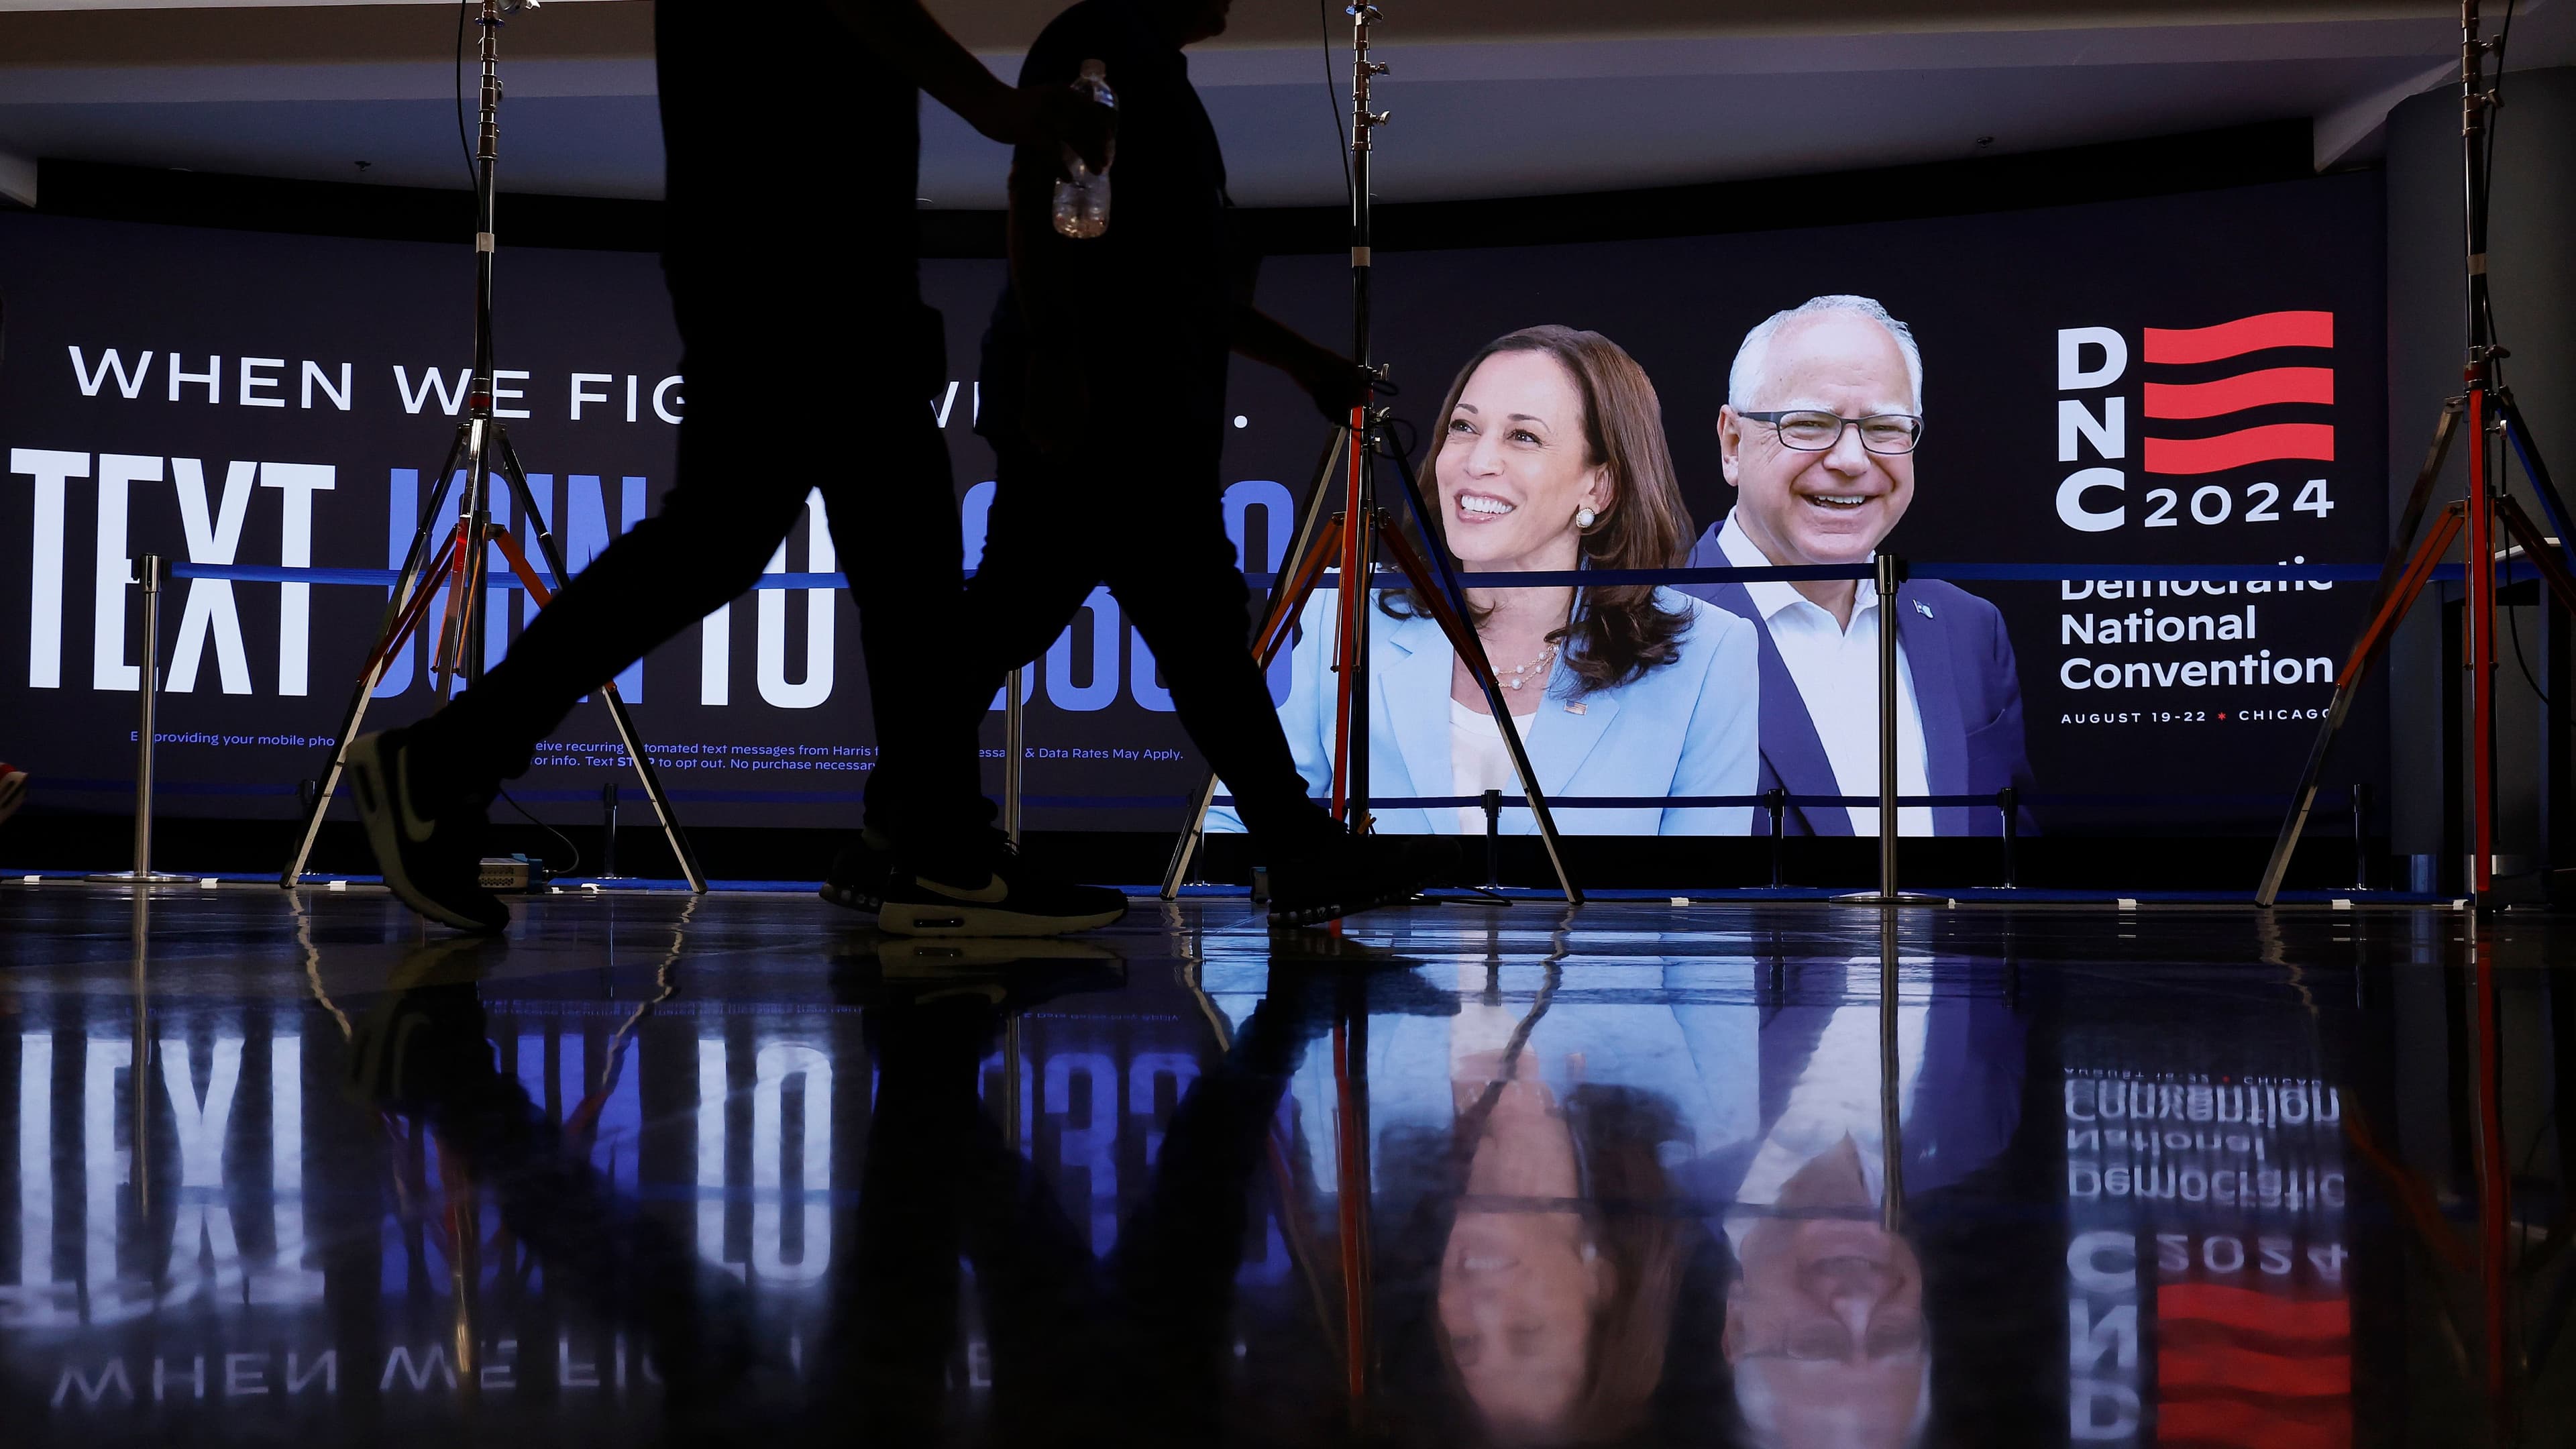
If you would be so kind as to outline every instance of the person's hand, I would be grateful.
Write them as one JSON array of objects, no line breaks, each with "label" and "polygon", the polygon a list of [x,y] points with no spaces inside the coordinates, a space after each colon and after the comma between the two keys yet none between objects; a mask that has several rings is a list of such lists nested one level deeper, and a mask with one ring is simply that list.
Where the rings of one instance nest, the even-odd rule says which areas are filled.
[{"label": "person's hand", "polygon": [[1317,346],[1291,374],[1328,421],[1346,425],[1351,410],[1366,401],[1375,378],[1371,371],[1328,349]]},{"label": "person's hand", "polygon": [[1059,145],[1071,148],[1094,172],[1105,168],[1110,158],[1116,123],[1115,109],[1098,104],[1072,85],[1047,87],[997,88],[968,120],[982,135],[1008,145]]},{"label": "person's hand", "polygon": [[1094,173],[1104,171],[1112,159],[1118,112],[1112,107],[1101,104],[1074,87],[1049,87],[1033,89],[1037,112],[1036,125],[1044,140],[1051,140],[1074,151]]}]

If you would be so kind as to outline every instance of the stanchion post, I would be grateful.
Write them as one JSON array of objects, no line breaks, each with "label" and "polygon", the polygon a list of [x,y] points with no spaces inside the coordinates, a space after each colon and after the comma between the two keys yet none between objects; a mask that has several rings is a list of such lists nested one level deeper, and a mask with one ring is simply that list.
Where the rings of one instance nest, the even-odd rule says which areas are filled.
[{"label": "stanchion post", "polygon": [[143,621],[139,678],[139,717],[135,831],[132,874],[139,882],[151,876],[157,700],[159,677],[158,621],[164,562],[158,554],[144,554],[139,560],[143,598]]},{"label": "stanchion post", "polygon": [[2352,818],[2354,869],[2353,889],[2357,892],[2369,890],[2368,786],[2364,783],[2356,782],[2352,789]]},{"label": "stanchion post", "polygon": [[1905,1228],[1905,1194],[1903,1182],[1903,1137],[1899,1027],[1899,998],[1900,990],[1898,920],[1891,901],[1882,906],[1879,1015],[1880,1091],[1882,1118],[1882,1228],[1893,1234]]},{"label": "stanchion post", "polygon": [[1002,812],[1004,829],[1011,844],[1018,845],[1022,834],[1023,765],[1025,753],[1023,687],[1025,666],[1012,668],[1006,677],[1005,730]]},{"label": "stanchion post", "polygon": [[139,705],[133,857],[130,871],[94,874],[87,878],[93,882],[147,884],[180,881],[184,877],[154,874],[152,867],[159,660],[159,612],[161,589],[166,576],[166,561],[157,554],[146,554],[134,559],[143,593],[138,687]]},{"label": "stanchion post", "polygon": [[1785,833],[1785,816],[1787,792],[1784,786],[1775,786],[1764,794],[1764,801],[1768,814],[1769,827],[1770,887],[1777,890],[1784,885],[1783,860]]},{"label": "stanchion post", "polygon": [[2002,815],[2001,830],[2003,845],[2003,886],[2008,889],[2017,888],[2018,800],[2018,787],[2009,784],[1998,791],[1997,802]]},{"label": "stanchion post", "polygon": [[602,879],[617,878],[617,835],[620,803],[619,784],[612,780],[603,785],[601,797],[603,812],[603,840],[598,874]]},{"label": "stanchion post", "polygon": [[1489,788],[1482,793],[1482,807],[1486,821],[1487,890],[1498,890],[1501,885],[1499,878],[1499,822],[1502,805],[1502,791],[1497,788]]},{"label": "stanchion post", "polygon": [[1903,569],[1895,553],[1881,548],[1875,555],[1875,585],[1878,602],[1878,656],[1879,860],[1881,897],[1893,901],[1898,893],[1898,726],[1896,717],[1899,670],[1897,592]]}]

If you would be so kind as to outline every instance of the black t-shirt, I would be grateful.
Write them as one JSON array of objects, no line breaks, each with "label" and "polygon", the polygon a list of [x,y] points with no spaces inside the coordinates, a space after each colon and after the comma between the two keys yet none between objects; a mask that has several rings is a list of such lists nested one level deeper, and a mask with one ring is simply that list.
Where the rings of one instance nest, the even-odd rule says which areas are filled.
[{"label": "black t-shirt", "polygon": [[[1081,318],[1080,351],[1110,367],[1153,366],[1163,381],[1220,394],[1233,314],[1250,300],[1253,267],[1232,241],[1224,161],[1214,128],[1189,79],[1187,57],[1148,25],[1133,0],[1082,0],[1051,21],[1033,45],[1019,75],[1022,86],[1060,86],[1075,82],[1085,60],[1101,60],[1119,111],[1108,230],[1100,238],[1068,239],[1045,227],[1033,244],[1049,248],[1049,272],[1078,303],[1061,314]],[[985,342],[985,417],[1007,427],[1030,341],[1018,299],[1006,285]],[[1015,182],[1062,176],[1062,154],[1054,147],[1023,146],[1014,151]],[[1014,200],[1043,206],[1051,187],[1014,184]]]}]

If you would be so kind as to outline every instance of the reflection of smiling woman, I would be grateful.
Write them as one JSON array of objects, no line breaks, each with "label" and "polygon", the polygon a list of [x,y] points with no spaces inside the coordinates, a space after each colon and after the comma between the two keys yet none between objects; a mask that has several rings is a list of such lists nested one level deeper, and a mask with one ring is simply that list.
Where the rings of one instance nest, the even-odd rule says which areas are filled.
[{"label": "reflection of smiling woman", "polygon": [[[1432,472],[1441,535],[1467,574],[1673,567],[1687,552],[1692,528],[1674,479],[1653,384],[1625,352],[1599,334],[1544,325],[1502,336],[1469,360],[1446,398]],[[1639,585],[1476,589],[1469,583],[1474,622],[1544,789],[1552,795],[1655,797],[1751,794],[1756,786],[1757,657],[1754,633],[1743,620],[1669,589]],[[1503,740],[1471,671],[1407,591],[1378,597],[1387,622],[1371,630],[1372,795],[1385,798],[1522,793]],[[1335,618],[1330,595],[1319,595],[1304,612],[1282,721],[1310,789],[1326,789],[1332,770]],[[1588,833],[1743,833],[1750,808],[1567,809],[1561,828]],[[1378,810],[1378,829],[1395,833],[1482,831],[1482,811],[1397,808]],[[1506,811],[1505,831],[1532,832],[1528,811]],[[1210,830],[1240,829],[1227,812],[1214,813]]]}]

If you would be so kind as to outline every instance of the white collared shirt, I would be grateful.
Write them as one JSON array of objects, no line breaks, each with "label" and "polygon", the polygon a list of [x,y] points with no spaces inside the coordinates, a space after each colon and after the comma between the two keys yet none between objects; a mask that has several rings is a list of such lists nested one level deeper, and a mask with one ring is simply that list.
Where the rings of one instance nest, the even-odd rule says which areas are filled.
[{"label": "white collared shirt", "polygon": [[[1865,1185],[1874,1204],[1885,1202],[1885,1089],[1881,962],[1875,958],[1853,958],[1845,967],[1841,1004],[1835,1007],[1774,1122],[1765,1133],[1735,1197],[1737,1210],[1726,1215],[1725,1229],[1740,1259],[1745,1237],[1763,1209],[1775,1208],[1790,1177],[1848,1137],[1854,1142]],[[1894,1034],[1898,1066],[1895,1087],[1902,1151],[1902,1125],[1912,1119],[1927,1033],[1930,985],[1920,960],[1900,960],[1917,968],[1911,980],[1900,977]]]},{"label": "white collared shirt", "polygon": [[[1834,772],[1840,794],[1876,796],[1878,792],[1878,604],[1874,585],[1857,584],[1850,626],[1845,630],[1830,612],[1782,581],[1747,581],[1746,588],[1798,688]],[[1898,793],[1929,795],[1922,723],[1910,666],[1900,635],[1898,665]],[[1731,513],[1717,539],[1730,566],[1767,568],[1772,562],[1749,540]],[[1935,833],[1931,809],[1906,805],[1899,810],[1900,835],[1925,837]],[[1879,822],[1876,806],[1851,806],[1849,811],[1855,835],[1876,836]]]}]

